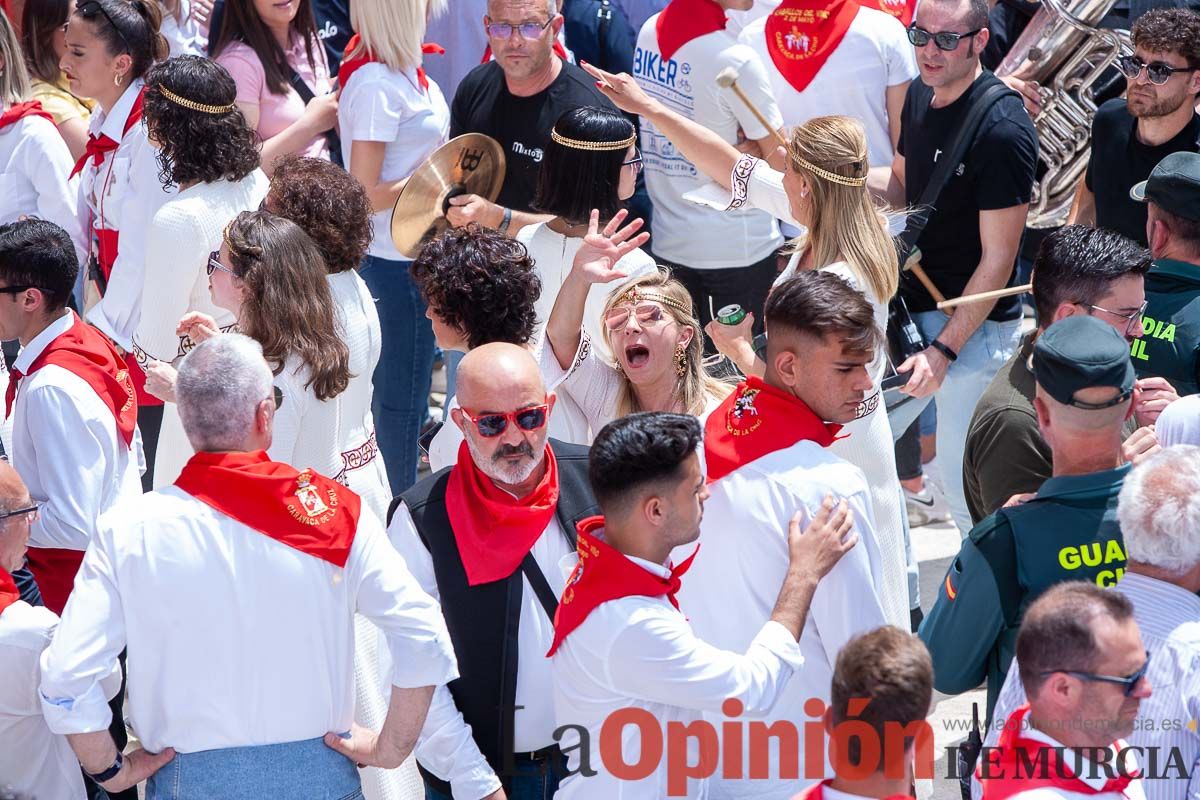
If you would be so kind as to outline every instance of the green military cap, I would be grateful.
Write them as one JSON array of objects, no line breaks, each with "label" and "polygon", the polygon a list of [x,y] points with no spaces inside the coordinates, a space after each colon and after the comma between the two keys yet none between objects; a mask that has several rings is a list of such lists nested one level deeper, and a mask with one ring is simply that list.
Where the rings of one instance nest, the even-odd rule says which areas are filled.
[{"label": "green military cap", "polygon": [[[1086,409],[1108,408],[1125,401],[1132,394],[1135,376],[1127,342],[1113,327],[1091,316],[1074,315],[1052,324],[1036,341],[1032,358],[1033,372],[1038,385],[1058,402]],[[1075,399],[1076,393],[1084,389],[1105,386],[1117,388],[1120,394],[1112,400],[1101,404],[1086,403]]]},{"label": "green military cap", "polygon": [[1171,214],[1191,220],[1200,220],[1200,153],[1188,152],[1175,152],[1165,157],[1154,167],[1149,178],[1134,185],[1130,191],[1131,198],[1140,202],[1152,201]]}]

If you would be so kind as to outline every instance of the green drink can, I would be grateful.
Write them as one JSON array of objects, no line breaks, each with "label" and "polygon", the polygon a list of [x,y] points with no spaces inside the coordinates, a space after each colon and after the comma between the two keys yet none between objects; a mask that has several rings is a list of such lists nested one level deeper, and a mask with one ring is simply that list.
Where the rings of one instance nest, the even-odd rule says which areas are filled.
[{"label": "green drink can", "polygon": [[739,304],[731,304],[721,308],[717,313],[717,321],[725,325],[736,325],[746,318],[746,312]]}]

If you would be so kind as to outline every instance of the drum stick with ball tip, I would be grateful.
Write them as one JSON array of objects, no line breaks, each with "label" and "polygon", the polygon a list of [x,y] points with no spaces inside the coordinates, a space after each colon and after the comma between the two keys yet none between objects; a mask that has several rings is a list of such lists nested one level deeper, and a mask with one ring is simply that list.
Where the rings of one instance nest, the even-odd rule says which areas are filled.
[{"label": "drum stick with ball tip", "polygon": [[754,103],[737,84],[738,72],[734,67],[726,67],[717,74],[715,81],[719,87],[731,89],[746,106],[765,129],[769,130],[777,141],[786,151],[790,151],[788,143],[776,127],[770,123]]}]

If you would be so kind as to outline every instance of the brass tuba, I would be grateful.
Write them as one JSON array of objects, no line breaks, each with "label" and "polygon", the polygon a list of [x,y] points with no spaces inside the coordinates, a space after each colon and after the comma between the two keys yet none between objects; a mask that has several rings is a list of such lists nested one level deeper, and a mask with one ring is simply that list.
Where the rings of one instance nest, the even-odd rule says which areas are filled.
[{"label": "brass tuba", "polygon": [[1001,77],[1010,76],[1039,82],[1043,108],[1034,120],[1039,140],[1039,177],[1034,183],[1027,224],[1033,228],[1050,228],[1065,224],[1079,179],[1086,170],[1090,149],[1091,123],[1097,107],[1095,100],[1096,84],[1122,53],[1131,50],[1128,31],[1101,29],[1096,26],[1114,4],[1115,0],[1041,0],[1041,8],[1013,46],[995,73]]}]

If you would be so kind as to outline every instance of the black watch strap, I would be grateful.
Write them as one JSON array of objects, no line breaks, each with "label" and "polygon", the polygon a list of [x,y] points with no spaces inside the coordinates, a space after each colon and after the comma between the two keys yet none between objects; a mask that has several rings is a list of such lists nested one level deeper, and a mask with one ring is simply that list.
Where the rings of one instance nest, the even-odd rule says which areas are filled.
[{"label": "black watch strap", "polygon": [[89,778],[99,784],[109,781],[119,773],[123,766],[123,755],[118,751],[115,761],[109,768],[101,772],[93,774],[87,773]]},{"label": "black watch strap", "polygon": [[956,361],[958,357],[957,353],[947,345],[935,338],[930,342],[930,346],[941,353],[952,363]]}]

